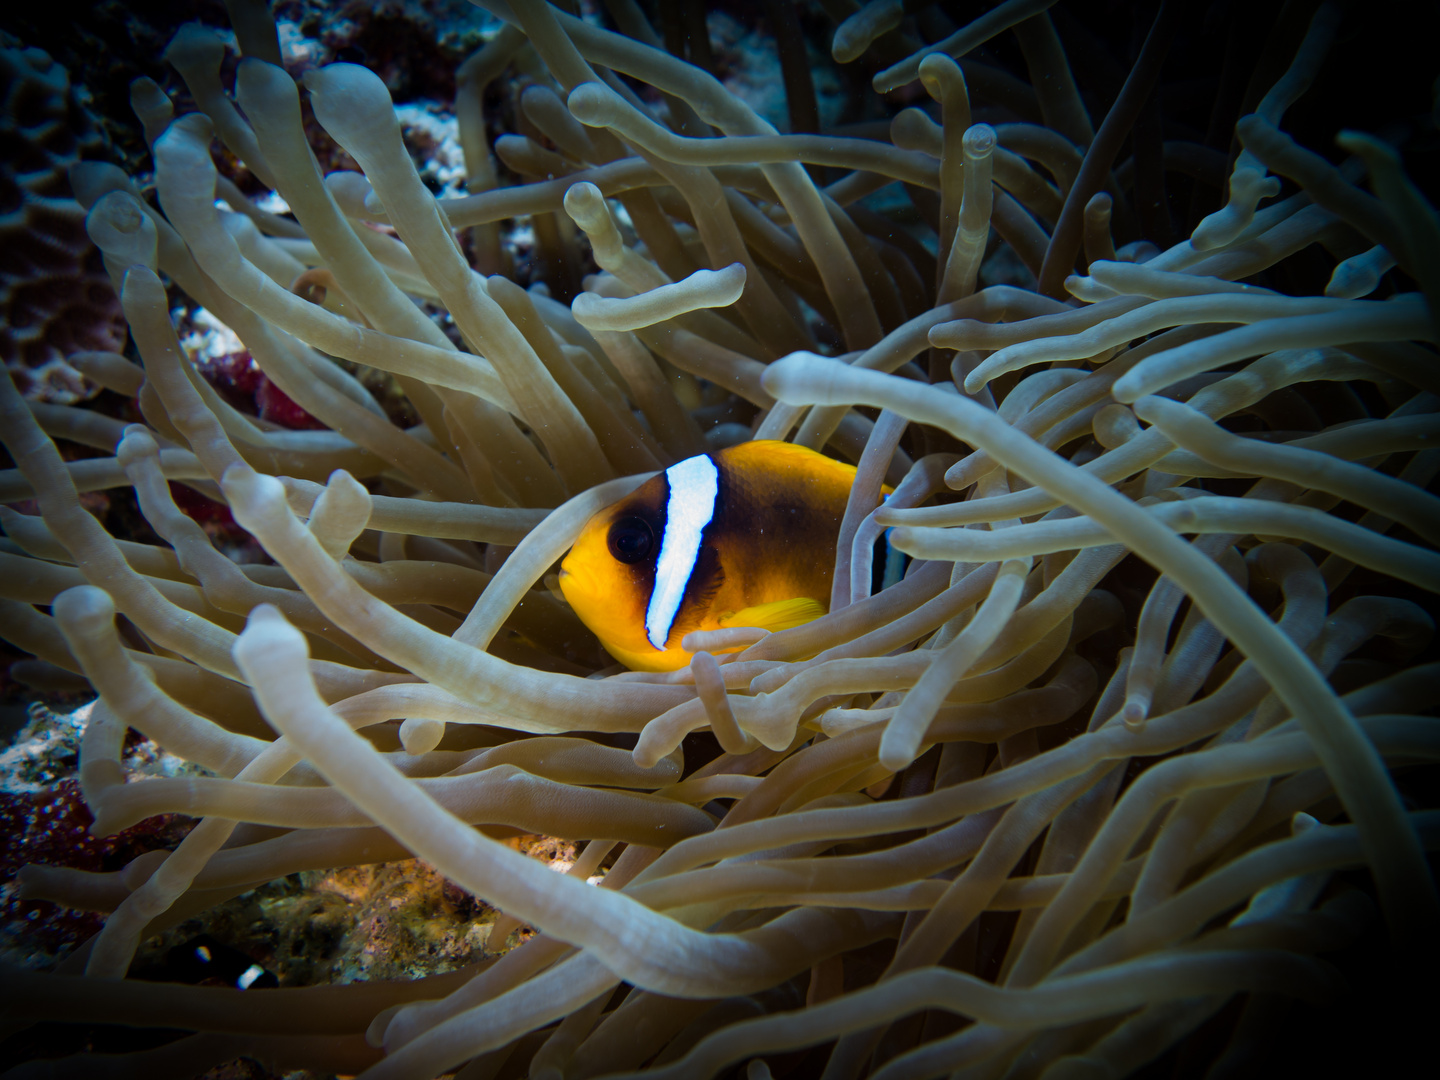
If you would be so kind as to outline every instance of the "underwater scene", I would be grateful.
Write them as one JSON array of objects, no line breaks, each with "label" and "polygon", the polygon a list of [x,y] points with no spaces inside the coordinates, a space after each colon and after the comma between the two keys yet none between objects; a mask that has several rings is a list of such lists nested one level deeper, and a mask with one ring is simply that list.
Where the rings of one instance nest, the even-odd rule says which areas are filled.
[{"label": "underwater scene", "polygon": [[0,9],[0,1078],[242,1080],[708,1080],[1210,1080],[1420,1073],[1440,1002],[1440,641],[1440,61],[1423,4],[1240,0],[55,0]]}]

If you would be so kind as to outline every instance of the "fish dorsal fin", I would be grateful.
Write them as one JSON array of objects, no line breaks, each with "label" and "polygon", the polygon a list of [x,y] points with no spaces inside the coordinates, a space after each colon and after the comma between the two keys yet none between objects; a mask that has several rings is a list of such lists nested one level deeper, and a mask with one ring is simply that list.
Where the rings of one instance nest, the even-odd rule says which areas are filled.
[{"label": "fish dorsal fin", "polygon": [[795,627],[809,622],[827,613],[825,606],[813,599],[806,597],[798,597],[745,608],[726,617],[720,621],[721,627],[756,627],[775,632]]},{"label": "fish dorsal fin", "polygon": [[798,469],[809,474],[816,472],[832,472],[852,480],[857,468],[805,447],[781,441],[765,440],[753,440],[749,442],[739,444],[721,452],[725,460],[791,469]]}]

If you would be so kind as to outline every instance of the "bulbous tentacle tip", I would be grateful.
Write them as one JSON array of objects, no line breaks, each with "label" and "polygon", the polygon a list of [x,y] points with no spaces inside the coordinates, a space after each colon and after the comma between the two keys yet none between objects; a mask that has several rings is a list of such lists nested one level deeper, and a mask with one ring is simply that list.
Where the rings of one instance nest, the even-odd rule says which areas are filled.
[{"label": "bulbous tentacle tip", "polygon": [[619,97],[610,87],[596,81],[587,81],[576,86],[566,98],[566,103],[572,115],[584,125],[594,127],[603,127],[612,123],[621,103]]},{"label": "bulbous tentacle tip", "polygon": [[807,388],[813,388],[819,380],[836,361],[807,350],[797,350],[768,365],[761,377],[762,388],[779,400],[798,405],[817,403],[804,395]]},{"label": "bulbous tentacle tip", "polygon": [[106,591],[93,585],[81,585],[66,590],[57,596],[52,605],[52,613],[66,630],[102,625],[112,620],[116,612],[114,601]]},{"label": "bulbous tentacle tip", "polygon": [[243,57],[238,65],[235,82],[237,98],[242,108],[248,109],[272,106],[283,98],[298,105],[298,88],[294,79],[281,67],[257,57]]},{"label": "bulbous tentacle tip", "polygon": [[291,624],[276,606],[266,603],[255,606],[247,617],[245,628],[237,637],[232,648],[232,655],[237,665],[252,683],[269,671],[300,662],[309,656],[309,645],[303,633]]},{"label": "bulbous tentacle tip", "polygon": [[399,125],[388,89],[378,75],[363,66],[347,63],[333,63],[306,73],[303,80],[309,92],[316,117],[333,136],[344,141],[349,133],[399,131]]},{"label": "bulbous tentacle tip", "polygon": [[216,72],[225,58],[225,43],[215,30],[197,21],[185,23],[179,29],[165,50],[164,59],[184,73],[188,69]]},{"label": "bulbous tentacle tip", "polygon": [[252,531],[267,514],[286,507],[285,488],[276,477],[260,473],[245,463],[235,463],[227,468],[221,478],[221,488],[237,521],[243,527]]},{"label": "bulbous tentacle tip", "polygon": [[116,449],[116,456],[123,469],[127,469],[133,464],[143,459],[158,455],[159,446],[149,429],[142,425],[132,424],[125,427],[121,440]]}]

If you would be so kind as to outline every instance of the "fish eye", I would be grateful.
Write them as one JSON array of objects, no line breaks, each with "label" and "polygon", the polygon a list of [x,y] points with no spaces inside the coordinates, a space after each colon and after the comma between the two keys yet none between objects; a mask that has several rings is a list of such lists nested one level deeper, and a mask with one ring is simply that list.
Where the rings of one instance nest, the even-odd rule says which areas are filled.
[{"label": "fish eye", "polygon": [[654,534],[649,524],[639,517],[626,517],[612,524],[608,534],[608,546],[611,553],[618,561],[627,564],[632,564],[640,561],[649,555],[654,545]]}]

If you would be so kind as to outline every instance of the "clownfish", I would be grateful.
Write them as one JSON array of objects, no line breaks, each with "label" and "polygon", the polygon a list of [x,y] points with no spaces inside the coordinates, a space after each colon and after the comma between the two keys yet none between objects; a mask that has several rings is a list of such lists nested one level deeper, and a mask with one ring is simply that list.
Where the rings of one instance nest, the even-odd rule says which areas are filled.
[{"label": "clownfish", "polygon": [[759,627],[774,631],[807,623],[827,612],[838,532],[857,469],[800,446],[776,441],[752,441],[679,461],[591,519],[560,566],[559,587],[568,604],[614,658],[636,671],[670,671],[686,666],[692,655],[679,644],[692,631],[734,627]]}]

